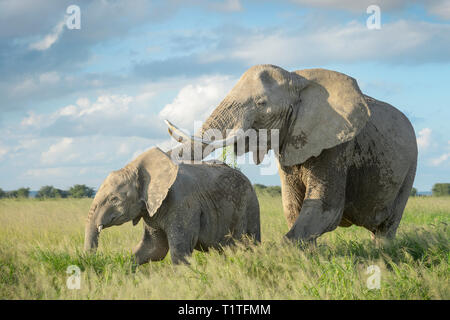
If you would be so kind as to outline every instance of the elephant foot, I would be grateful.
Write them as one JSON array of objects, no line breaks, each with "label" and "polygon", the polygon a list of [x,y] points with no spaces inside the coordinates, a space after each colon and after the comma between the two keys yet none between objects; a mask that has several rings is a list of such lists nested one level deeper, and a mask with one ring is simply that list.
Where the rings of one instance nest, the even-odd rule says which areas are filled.
[{"label": "elephant foot", "polygon": [[315,248],[317,245],[317,236],[311,236],[307,238],[302,238],[295,235],[292,231],[292,230],[286,234],[283,238],[283,242],[289,244],[297,246],[301,249],[311,248]]},{"label": "elephant foot", "polygon": [[372,241],[377,248],[381,248],[384,246],[389,244],[393,239],[393,237],[389,237],[385,235],[383,235],[371,233],[370,235]]}]

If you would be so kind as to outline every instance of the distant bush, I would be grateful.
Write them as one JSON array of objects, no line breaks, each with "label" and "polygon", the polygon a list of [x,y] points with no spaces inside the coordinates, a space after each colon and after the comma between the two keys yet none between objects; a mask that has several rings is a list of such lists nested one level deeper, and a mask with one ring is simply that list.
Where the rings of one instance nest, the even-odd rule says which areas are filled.
[{"label": "distant bush", "polygon": [[95,194],[95,190],[83,184],[84,185],[79,185],[77,184],[70,188],[68,192],[70,197],[77,198],[82,198],[87,197],[89,198],[94,196]]},{"label": "distant bush", "polygon": [[410,196],[414,197],[418,195],[418,191],[417,189],[413,187],[411,190],[410,195]]},{"label": "distant bush", "polygon": [[19,188],[17,191],[17,198],[27,198],[29,197],[30,189],[31,188]]},{"label": "distant bush", "polygon": [[432,195],[435,196],[449,196],[450,194],[450,183],[435,183],[432,189]]},{"label": "distant bush", "polygon": [[55,188],[52,186],[44,186],[40,188],[36,195],[36,198],[41,198],[39,199],[48,198],[65,198],[68,196],[68,192],[60,189]]},{"label": "distant bush", "polygon": [[257,193],[263,193],[267,194],[271,196],[277,196],[281,195],[281,187],[279,186],[266,186],[262,184],[254,184],[254,188]]},{"label": "distant bush", "polygon": [[19,188],[18,190],[8,191],[2,191],[4,190],[0,189],[0,198],[28,198],[29,196],[29,188]]},{"label": "distant bush", "polygon": [[7,191],[6,193],[6,197],[9,198],[17,198],[18,196],[17,190],[13,190],[11,191]]}]

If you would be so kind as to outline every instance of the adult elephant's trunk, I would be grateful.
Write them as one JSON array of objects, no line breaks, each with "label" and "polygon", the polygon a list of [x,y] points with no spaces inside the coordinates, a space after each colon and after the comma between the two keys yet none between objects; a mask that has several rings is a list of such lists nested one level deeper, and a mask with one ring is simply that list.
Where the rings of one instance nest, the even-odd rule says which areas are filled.
[{"label": "adult elephant's trunk", "polygon": [[201,130],[201,134],[205,140],[211,140],[211,134],[220,132],[221,136],[225,139],[227,138],[227,134],[230,130],[235,129],[240,111],[236,103],[225,98],[206,120],[203,125]]},{"label": "adult elephant's trunk", "polygon": [[[237,141],[241,139],[248,126],[244,126],[244,117],[242,117],[242,108],[238,108],[238,104],[234,102],[230,102],[225,99],[213,112],[204,123],[200,132],[195,136],[190,136],[183,132],[170,122],[166,120],[166,124],[168,125],[170,134],[179,142],[191,144],[191,150],[195,149],[195,145],[201,146],[202,150],[201,154],[203,159],[216,149],[237,143]],[[183,159],[198,160],[202,160],[196,158],[193,151],[189,157],[183,156]],[[168,152],[170,153],[174,151],[178,153],[180,146]]]},{"label": "adult elephant's trunk", "polygon": [[101,229],[101,225],[100,227],[96,225],[96,214],[94,208],[96,207],[93,205],[90,210],[86,224],[85,229],[85,236],[84,249],[85,251],[96,252],[98,245],[98,240]]}]

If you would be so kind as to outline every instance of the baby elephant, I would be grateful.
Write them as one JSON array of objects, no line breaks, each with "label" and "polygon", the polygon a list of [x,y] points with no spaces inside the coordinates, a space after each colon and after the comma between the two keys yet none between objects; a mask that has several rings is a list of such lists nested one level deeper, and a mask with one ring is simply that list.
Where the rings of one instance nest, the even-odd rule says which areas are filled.
[{"label": "baby elephant", "polygon": [[245,236],[249,236],[256,242],[260,242],[260,217],[259,204],[255,193],[248,179],[240,172],[221,163],[204,162],[200,164],[192,164],[187,162],[175,163],[168,155],[158,148],[151,148],[121,169],[110,173],[97,192],[90,209],[85,231],[85,250],[95,251],[98,245],[98,237],[101,229],[131,221],[136,225],[142,217],[144,221],[144,233],[143,238],[134,250],[135,257],[138,264],[164,259],[170,247],[173,263],[186,262],[186,256],[192,255],[193,249],[204,250],[211,248],[219,248]]}]

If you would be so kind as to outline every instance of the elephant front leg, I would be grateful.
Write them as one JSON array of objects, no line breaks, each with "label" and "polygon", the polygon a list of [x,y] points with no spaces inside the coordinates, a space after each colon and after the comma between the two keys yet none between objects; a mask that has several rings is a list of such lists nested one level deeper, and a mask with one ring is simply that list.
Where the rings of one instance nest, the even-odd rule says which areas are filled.
[{"label": "elephant front leg", "polygon": [[315,242],[316,238],[325,233],[334,230],[339,224],[342,218],[345,202],[346,170],[338,165],[332,160],[330,161],[331,156],[326,153],[320,157],[313,159],[305,164],[303,174],[303,180],[306,187],[304,199],[301,204],[301,208],[298,216],[290,230],[286,235],[287,239],[305,242]]},{"label": "elephant front leg", "polygon": [[286,235],[287,239],[305,242],[313,242],[322,234],[333,230],[338,226],[342,216],[343,210],[343,206],[339,206],[331,207],[319,199],[305,199],[302,208],[298,217],[291,229]]},{"label": "elephant front leg", "polygon": [[135,256],[135,260],[138,265],[146,263],[150,261],[158,261],[164,259],[168,252],[169,248],[167,237],[164,231],[160,229],[156,229],[151,227],[144,224],[144,234],[142,239],[139,243],[134,249],[133,252]]},{"label": "elephant front leg", "polygon": [[304,200],[306,187],[302,180],[301,167],[302,166],[298,165],[287,167],[279,165],[279,172],[281,184],[282,194],[282,201],[284,214],[289,228],[293,226],[299,215]]}]

